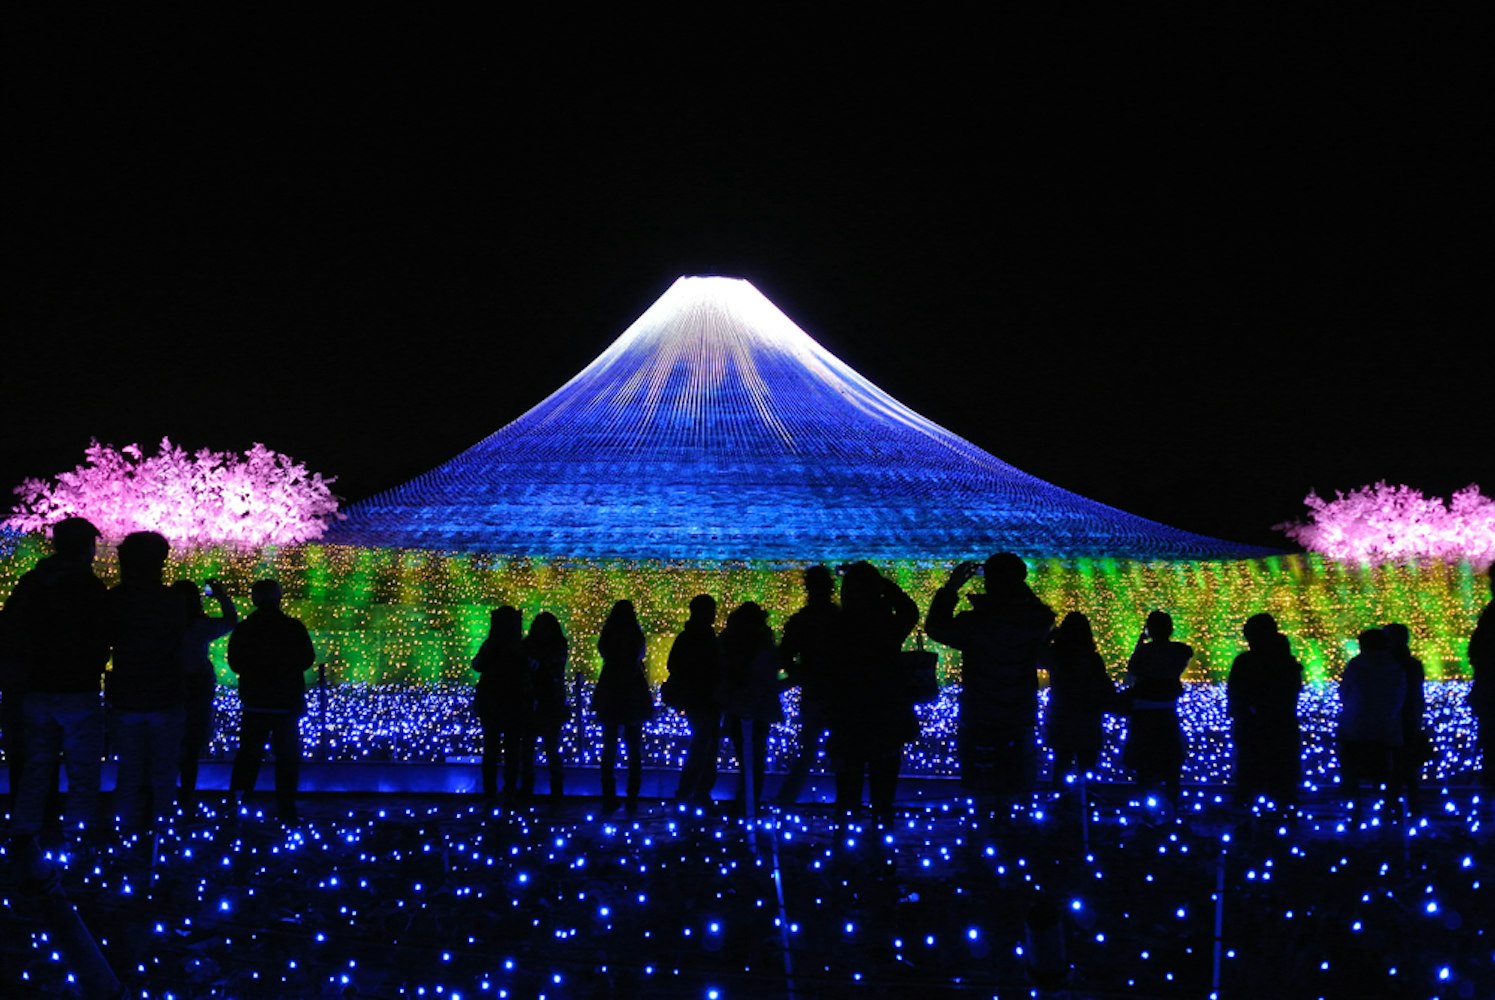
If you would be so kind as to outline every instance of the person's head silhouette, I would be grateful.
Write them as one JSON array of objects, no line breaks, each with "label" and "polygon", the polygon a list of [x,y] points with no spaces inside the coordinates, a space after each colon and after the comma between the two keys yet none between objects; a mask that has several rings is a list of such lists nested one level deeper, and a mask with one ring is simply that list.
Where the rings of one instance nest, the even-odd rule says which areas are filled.
[{"label": "person's head silhouette", "polygon": [[137,531],[129,534],[121,541],[117,549],[121,578],[127,580],[159,580],[169,553],[169,544],[164,536],[154,531]]},{"label": "person's head silhouette", "polygon": [[1022,558],[1011,552],[1004,551],[991,554],[984,563],[982,573],[988,589],[1005,589],[1025,582],[1028,570]]},{"label": "person's head silhouette", "polygon": [[551,611],[541,611],[534,618],[531,623],[529,635],[539,640],[555,642],[565,637],[557,617]]},{"label": "person's head silhouette", "polygon": [[261,579],[253,583],[251,587],[251,600],[256,609],[274,611],[279,610],[282,602],[283,592],[280,583],[273,579]]},{"label": "person's head silhouette", "polygon": [[71,516],[56,522],[51,529],[51,536],[54,552],[65,559],[92,561],[100,534],[99,530],[86,518]]},{"label": "person's head silhouette", "polygon": [[882,587],[882,578],[875,566],[866,561],[859,561],[844,567],[841,590],[843,604],[852,608],[857,608],[875,601]]},{"label": "person's head silhouette", "polygon": [[191,580],[183,579],[173,583],[170,588],[172,594],[180,600],[184,612],[191,617],[196,617],[203,614],[202,598],[196,583]]},{"label": "person's head silhouette", "polygon": [[712,624],[715,620],[717,608],[717,603],[714,597],[708,594],[699,594],[692,598],[689,607],[690,620],[699,623]]},{"label": "person's head silhouette", "polygon": [[1244,622],[1242,632],[1249,646],[1256,647],[1278,632],[1278,627],[1274,617],[1270,614],[1263,612],[1251,616]]},{"label": "person's head silhouette", "polygon": [[1386,636],[1388,649],[1397,653],[1406,653],[1410,651],[1410,629],[1403,623],[1390,623],[1383,626],[1382,631]]},{"label": "person's head silhouette", "polygon": [[494,638],[511,642],[518,642],[522,636],[522,613],[515,607],[508,605],[504,605],[490,610],[490,633]]},{"label": "person's head silhouette", "polygon": [[806,569],[803,574],[803,582],[805,590],[810,601],[817,602],[829,601],[834,597],[835,583],[834,576],[828,567],[821,565],[815,565]]},{"label": "person's head silhouette", "polygon": [[1092,625],[1088,617],[1083,612],[1071,611],[1064,616],[1057,630],[1060,641],[1075,646],[1086,648],[1094,648],[1094,638]]}]

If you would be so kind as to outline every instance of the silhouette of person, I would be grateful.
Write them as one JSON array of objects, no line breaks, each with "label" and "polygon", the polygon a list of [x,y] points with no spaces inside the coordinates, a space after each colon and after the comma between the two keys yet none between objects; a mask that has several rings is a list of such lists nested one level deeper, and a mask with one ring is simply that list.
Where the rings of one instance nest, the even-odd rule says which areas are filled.
[{"label": "silhouette of person", "polygon": [[52,525],[52,551],[19,579],[5,605],[22,674],[21,723],[24,751],[11,833],[31,851],[46,819],[48,798],[55,790],[56,761],[61,753],[67,775],[66,823],[69,830],[81,830],[86,839],[98,833],[104,715],[101,697],[102,678],[110,655],[107,587],[92,571],[99,533],[94,525],[81,517],[68,517]]},{"label": "silhouette of person", "polygon": [[506,801],[513,804],[521,795],[521,778],[526,769],[526,760],[533,751],[535,700],[533,664],[526,646],[521,612],[513,606],[503,605],[490,611],[490,630],[473,659],[472,667],[479,675],[475,693],[475,706],[483,734],[481,765],[482,792],[487,799],[495,799],[498,794],[498,760],[503,759],[503,794]]},{"label": "silhouette of person", "polygon": [[[1495,600],[1491,600],[1482,611],[1467,646],[1467,657],[1471,671],[1472,681],[1467,697],[1467,702],[1476,722],[1476,737],[1483,761],[1479,779],[1485,787],[1495,787]],[[1490,590],[1495,598],[1495,564],[1488,569]]]},{"label": "silhouette of person", "polygon": [[[1037,723],[1038,659],[1057,616],[1026,584],[1027,567],[1021,558],[1009,551],[992,554],[979,568],[975,562],[960,562],[932,599],[925,627],[928,637],[962,652],[962,671],[957,732],[957,749],[962,787],[974,798],[990,807],[997,799],[1032,790],[1037,771],[1035,728]],[[960,591],[979,571],[984,578],[986,592],[967,595],[972,608],[956,613]]]},{"label": "silhouette of person", "polygon": [[593,712],[604,730],[600,769],[603,810],[610,812],[617,808],[616,764],[620,732],[628,757],[626,808],[631,813],[636,811],[642,783],[642,746],[643,726],[653,715],[653,701],[644,667],[646,641],[631,601],[623,599],[615,602],[600,632],[597,646],[603,663],[592,697]]},{"label": "silhouette of person", "polygon": [[783,722],[781,662],[766,611],[754,601],[746,601],[731,611],[720,635],[722,674],[720,701],[726,726],[740,764],[736,802],[745,807],[750,803],[755,812],[762,802],[769,731],[774,723]]},{"label": "silhouette of person", "polygon": [[829,689],[839,669],[835,661],[843,652],[840,609],[835,600],[835,578],[828,566],[816,565],[804,570],[803,581],[806,597],[804,605],[792,614],[785,624],[779,649],[790,686],[799,687],[799,734],[797,751],[780,788],[778,799],[782,805],[791,805],[798,801],[810,770],[830,729],[829,707],[833,694]]},{"label": "silhouette of person", "polygon": [[830,749],[835,763],[837,808],[844,813],[860,809],[864,782],[874,820],[885,823],[893,818],[896,788],[904,744],[918,736],[918,725],[900,667],[899,656],[903,644],[918,624],[918,605],[896,584],[865,560],[843,567],[841,593],[843,655],[838,658],[839,673],[832,685]]},{"label": "silhouette of person", "polygon": [[227,652],[228,667],[238,676],[242,709],[239,746],[230,776],[230,791],[240,801],[254,790],[267,741],[274,756],[274,781],[279,817],[285,823],[298,822],[297,800],[302,749],[298,723],[305,710],[306,672],[315,665],[316,653],[304,623],[284,611],[282,586],[275,579],[260,579],[251,586],[251,601],[255,609],[231,631]]},{"label": "silhouette of person", "polygon": [[690,602],[688,619],[673,641],[667,660],[668,677],[665,683],[668,705],[684,712],[689,734],[687,748],[675,795],[678,801],[697,804],[710,803],[717,777],[722,710],[717,698],[722,678],[722,662],[715,622],[717,607],[716,599],[708,594],[697,594]]},{"label": "silhouette of person", "polygon": [[1049,674],[1049,698],[1045,728],[1046,740],[1054,755],[1053,775],[1056,784],[1066,775],[1076,773],[1089,774],[1095,771],[1104,742],[1103,716],[1114,700],[1115,686],[1097,649],[1090,620],[1083,612],[1071,611],[1051,633],[1038,665]]},{"label": "silhouette of person", "polygon": [[1410,649],[1410,629],[1403,623],[1391,623],[1383,626],[1389,652],[1402,668],[1405,686],[1401,715],[1402,725],[1402,744],[1393,761],[1393,784],[1404,797],[1409,811],[1418,813],[1421,803],[1420,789],[1422,766],[1432,758],[1432,745],[1424,724],[1426,709],[1425,681],[1426,673],[1424,664]]},{"label": "silhouette of person", "polygon": [[24,696],[26,675],[29,669],[19,634],[18,615],[7,612],[8,603],[0,608],[0,739],[7,767],[9,805],[13,811],[24,766],[25,745],[23,735],[22,701]]},{"label": "silhouette of person", "polygon": [[1169,613],[1154,609],[1149,615],[1128,662],[1127,672],[1131,698],[1128,735],[1123,752],[1123,763],[1133,771],[1137,783],[1145,788],[1164,787],[1170,808],[1176,811],[1180,792],[1182,766],[1186,749],[1177,706],[1183,691],[1182,676],[1193,654],[1191,646],[1173,639],[1174,623]]},{"label": "silhouette of person", "polygon": [[162,821],[174,810],[182,740],[183,685],[179,658],[188,618],[180,600],[161,579],[170,548],[164,536],[151,530],[128,533],[118,546],[120,582],[108,592],[114,662],[105,682],[105,696],[117,760],[115,803],[124,830],[148,830],[153,820]]},{"label": "silhouette of person", "polygon": [[198,810],[198,783],[200,763],[212,740],[217,676],[210,652],[212,643],[228,634],[238,622],[238,612],[224,584],[217,580],[208,580],[203,590],[219,604],[220,616],[210,616],[203,610],[202,593],[193,580],[177,580],[170,589],[180,602],[185,619],[184,633],[179,650],[179,664],[183,701],[183,723],[178,772],[178,804],[185,816],[192,817]]},{"label": "silhouette of person", "polygon": [[1379,627],[1360,631],[1358,638],[1359,653],[1345,665],[1338,688],[1341,705],[1338,736],[1342,777],[1352,800],[1352,821],[1358,821],[1364,809],[1364,784],[1379,785],[1391,782],[1393,761],[1402,744],[1403,734],[1402,708],[1406,698],[1405,671],[1389,651],[1385,633]]},{"label": "silhouette of person", "polygon": [[[25,750],[23,702],[28,675],[31,669],[29,651],[24,633],[25,625],[15,600],[11,596],[0,609],[0,728],[8,779],[7,796],[11,812],[15,809],[24,770]],[[61,800],[58,790],[57,767],[54,760],[48,769],[54,774],[47,809],[48,813],[57,813]]]},{"label": "silhouette of person", "polygon": [[1263,612],[1247,618],[1241,630],[1248,648],[1234,658],[1226,681],[1227,711],[1232,723],[1235,760],[1235,788],[1237,805],[1247,808],[1263,795],[1280,804],[1292,805],[1296,800],[1301,770],[1301,740],[1297,706],[1303,683],[1303,667],[1293,654],[1289,638],[1280,632],[1274,616]]},{"label": "silhouette of person", "polygon": [[[533,666],[534,710],[534,734],[545,756],[549,780],[548,793],[554,800],[563,796],[565,776],[561,739],[562,730],[570,716],[566,685],[569,654],[569,642],[556,616],[548,611],[542,611],[533,619],[525,640],[525,650]],[[521,788],[524,794],[532,794],[534,785],[534,755],[532,747],[524,758],[526,770],[521,776]]]}]

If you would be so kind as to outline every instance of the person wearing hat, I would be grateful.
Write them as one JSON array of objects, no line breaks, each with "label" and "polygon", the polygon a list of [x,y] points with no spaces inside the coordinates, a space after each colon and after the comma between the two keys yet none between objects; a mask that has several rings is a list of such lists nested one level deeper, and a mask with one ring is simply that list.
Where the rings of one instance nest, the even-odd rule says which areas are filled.
[{"label": "person wearing hat", "polygon": [[[932,599],[925,626],[928,638],[961,651],[962,670],[957,729],[957,753],[962,785],[976,800],[993,805],[998,798],[1032,790],[1037,776],[1036,730],[1039,657],[1057,617],[1026,584],[1027,565],[1012,552],[997,552],[979,566],[972,561],[959,563]],[[971,609],[955,612],[962,589],[978,573],[984,577],[985,592],[966,595]]]},{"label": "person wearing hat", "polygon": [[34,843],[42,827],[60,753],[67,772],[66,821],[69,830],[93,834],[98,826],[103,734],[102,678],[110,655],[106,586],[93,571],[99,533],[92,523],[81,517],[68,517],[54,524],[51,533],[53,552],[20,578],[4,606],[18,674],[24,689],[21,708],[24,748],[12,826],[15,839]]}]

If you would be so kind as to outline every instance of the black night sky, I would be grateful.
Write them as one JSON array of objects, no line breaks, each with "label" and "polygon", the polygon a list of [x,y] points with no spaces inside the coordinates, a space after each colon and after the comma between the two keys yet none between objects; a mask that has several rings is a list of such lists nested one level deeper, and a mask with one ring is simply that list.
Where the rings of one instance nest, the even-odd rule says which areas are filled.
[{"label": "black night sky", "polygon": [[927,25],[780,8],[717,8],[672,20],[568,14],[528,22],[436,16],[386,22],[353,7],[344,23],[276,22],[258,10],[204,21],[89,11],[11,35],[5,90],[5,367],[0,475],[6,487],[78,465],[88,440],[240,450],[258,440],[332,477],[349,501],[425,472],[521,414],[591,360],[682,273],[745,276],[822,344],[906,404],[1013,464],[1070,490],[1179,527],[1241,541],[1289,546],[1272,525],[1303,514],[1302,497],[1390,479],[1442,497],[1472,482],[1495,492],[1490,406],[1490,93],[1473,33],[1450,24],[1108,23],[1076,16],[1039,26],[952,6]]}]

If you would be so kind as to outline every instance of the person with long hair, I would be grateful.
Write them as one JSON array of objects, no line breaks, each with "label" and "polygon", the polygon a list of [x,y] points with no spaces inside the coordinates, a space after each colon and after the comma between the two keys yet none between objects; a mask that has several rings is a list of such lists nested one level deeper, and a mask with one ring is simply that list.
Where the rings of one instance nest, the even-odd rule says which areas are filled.
[{"label": "person with long hair", "polygon": [[498,760],[503,760],[503,797],[511,804],[521,796],[520,780],[531,746],[534,711],[534,694],[531,662],[524,644],[522,613],[514,606],[504,605],[490,611],[490,629],[472,662],[472,667],[479,675],[475,693],[475,706],[483,734],[481,765],[482,792],[490,801],[498,796]]},{"label": "person with long hair", "polygon": [[622,599],[615,602],[600,632],[598,644],[602,665],[592,699],[593,712],[603,732],[600,772],[603,810],[610,812],[617,808],[616,765],[620,734],[628,757],[626,808],[631,813],[636,811],[642,784],[643,725],[654,715],[653,700],[644,667],[646,641],[631,600]]},{"label": "person with long hair", "polygon": [[1038,665],[1048,671],[1049,689],[1045,728],[1046,740],[1053,754],[1053,777],[1056,785],[1068,774],[1089,774],[1095,771],[1104,742],[1103,717],[1114,701],[1115,688],[1096,645],[1090,620],[1083,612],[1073,611],[1066,615],[1052,633]]},{"label": "person with long hair", "polygon": [[[549,779],[548,792],[551,798],[560,798],[564,793],[564,763],[561,744],[561,731],[571,715],[567,695],[567,668],[569,656],[569,642],[556,616],[547,610],[536,615],[525,638],[525,650],[533,668],[534,714],[534,736],[545,757]],[[533,748],[525,756],[525,769],[521,777],[521,787],[526,795],[533,793],[535,770]]]},{"label": "person with long hair", "polygon": [[720,700],[727,729],[738,757],[740,768],[736,802],[754,813],[762,803],[769,730],[785,718],[780,697],[783,686],[780,678],[781,662],[766,611],[754,601],[747,601],[732,610],[720,636],[723,668]]}]

